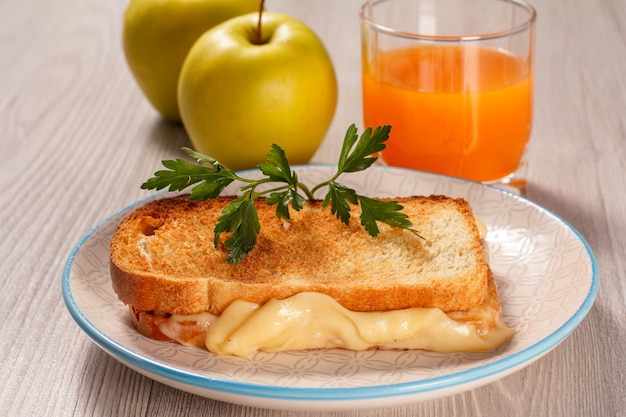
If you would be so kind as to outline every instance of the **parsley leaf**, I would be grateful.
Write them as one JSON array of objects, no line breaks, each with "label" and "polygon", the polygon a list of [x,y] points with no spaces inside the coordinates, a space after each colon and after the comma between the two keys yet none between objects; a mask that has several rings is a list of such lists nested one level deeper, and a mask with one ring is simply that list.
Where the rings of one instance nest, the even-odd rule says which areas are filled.
[{"label": "parsley leaf", "polygon": [[307,200],[295,190],[288,190],[281,192],[274,192],[269,195],[266,201],[267,205],[276,205],[276,216],[281,219],[290,219],[289,204],[291,203],[293,208],[297,211],[301,210]]},{"label": "parsley leaf", "polygon": [[[371,128],[366,129],[357,143],[356,127],[353,123],[347,131],[338,165],[338,171],[344,173],[362,171],[370,167],[377,159],[377,157],[371,156],[385,149],[386,147],[385,143],[388,139],[391,128],[391,126],[387,126],[377,127],[373,132]],[[356,141],[356,147],[353,146]]]},{"label": "parsley leaf", "polygon": [[260,230],[260,225],[257,212],[254,203],[254,199],[249,195],[244,195],[235,199],[221,210],[223,214],[219,217],[216,225],[214,229],[214,244],[216,248],[219,244],[220,236],[222,232],[233,232],[225,241],[225,247],[228,251],[227,262],[234,264],[239,263],[253,248],[256,244],[256,237]]},{"label": "parsley leaf", "polygon": [[327,194],[322,203],[322,207],[326,207],[330,201],[331,207],[331,212],[345,224],[349,224],[350,216],[350,204],[358,204],[357,195],[354,190],[344,186],[335,182],[332,182],[328,184],[329,189]]},{"label": "parsley leaf", "polygon": [[397,201],[389,200],[378,200],[359,195],[358,198],[361,209],[361,213],[360,217],[362,226],[368,231],[371,236],[377,236],[380,232],[376,222],[382,222],[394,227],[410,229],[412,225],[406,214],[400,211],[404,208]]},{"label": "parsley leaf", "polygon": [[377,236],[380,232],[377,222],[382,222],[395,227],[405,228],[417,233],[411,229],[412,225],[407,216],[399,211],[404,208],[395,201],[383,201],[371,199],[360,195],[354,190],[336,182],[337,178],[344,173],[362,171],[370,167],[378,159],[373,155],[387,148],[385,142],[388,140],[391,126],[376,127],[373,131],[370,127],[364,131],[359,139],[356,128],[353,123],[347,130],[340,155],[336,174],[329,180],[313,188],[313,192],[323,186],[330,188],[323,201],[323,206],[331,205],[331,212],[345,224],[349,224],[351,208],[350,204],[354,205],[359,204],[361,208],[360,222],[371,236]]},{"label": "parsley leaf", "polygon": [[284,150],[274,143],[267,155],[267,161],[258,166],[261,171],[273,181],[280,182],[284,182],[290,185],[296,185],[297,181],[297,178],[291,168],[285,154]]},{"label": "parsley leaf", "polygon": [[200,200],[213,199],[219,196],[224,189],[237,178],[231,171],[221,165],[214,159],[198,153],[188,148],[182,148],[191,156],[195,156],[198,162],[207,162],[213,165],[207,166],[193,164],[181,159],[162,161],[163,166],[168,169],[155,172],[155,176],[144,182],[141,186],[142,189],[153,189],[160,190],[169,186],[168,191],[180,191],[196,183],[201,183],[192,189],[190,199],[195,200]]},{"label": "parsley leaf", "polygon": [[267,205],[276,205],[276,216],[281,219],[290,219],[289,204],[291,203],[292,208],[297,211],[301,210],[307,200],[298,192],[299,184],[297,174],[292,170],[284,151],[284,150],[274,143],[267,155],[267,161],[258,166],[262,173],[268,177],[270,181],[279,182],[283,182],[288,185],[279,188],[280,191],[272,191],[266,201]]}]

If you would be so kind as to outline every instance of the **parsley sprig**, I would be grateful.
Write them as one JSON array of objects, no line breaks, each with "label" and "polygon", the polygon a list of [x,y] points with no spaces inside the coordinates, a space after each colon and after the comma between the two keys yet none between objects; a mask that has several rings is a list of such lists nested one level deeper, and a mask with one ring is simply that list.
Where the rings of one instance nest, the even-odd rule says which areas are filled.
[{"label": "parsley sprig", "polygon": [[[406,214],[400,212],[403,208],[397,201],[372,199],[362,195],[337,181],[342,174],[367,170],[377,159],[376,154],[385,149],[391,127],[387,126],[366,129],[360,137],[354,124],[347,129],[337,167],[337,172],[329,179],[311,188],[299,181],[297,174],[291,167],[284,151],[280,146],[273,144],[267,155],[267,161],[257,165],[264,177],[260,179],[250,179],[241,176],[215,159],[188,148],[182,148],[188,155],[196,160],[196,165],[181,159],[161,161],[166,169],[155,172],[154,176],[143,183],[140,188],[160,190],[166,188],[170,191],[180,191],[195,184],[190,193],[190,200],[216,199],[226,187],[236,180],[244,184],[240,187],[241,194],[224,207],[214,229],[214,246],[218,247],[221,233],[231,233],[223,244],[228,251],[227,262],[238,264],[254,247],[261,228],[254,200],[262,196],[266,196],[266,203],[275,207],[276,216],[281,219],[290,220],[290,208],[297,211],[302,209],[308,199],[313,201],[315,192],[325,187],[329,190],[322,201],[323,208],[330,205],[331,213],[347,225],[350,221],[351,205],[361,206],[360,223],[372,237],[380,233],[378,222],[409,230],[419,236]],[[273,183],[280,184],[272,188],[261,187]]]}]

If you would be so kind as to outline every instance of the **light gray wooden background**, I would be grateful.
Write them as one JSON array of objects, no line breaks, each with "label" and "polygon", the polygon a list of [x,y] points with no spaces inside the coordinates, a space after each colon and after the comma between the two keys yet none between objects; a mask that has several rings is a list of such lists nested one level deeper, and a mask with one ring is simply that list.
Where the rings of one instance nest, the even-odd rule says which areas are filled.
[{"label": "light gray wooden background", "polygon": [[[73,246],[97,221],[146,194],[137,185],[153,173],[160,160],[175,157],[187,140],[182,128],[162,122],[140,93],[125,64],[120,37],[125,0],[0,1],[0,278],[2,282],[0,293],[0,416],[311,416],[317,413],[297,413],[248,408],[210,400],[172,389],[129,370],[96,347],[71,319],[62,300],[60,284],[63,266]],[[562,216],[583,234],[597,255],[602,281],[595,306],[579,328],[555,350],[525,369],[480,389],[446,398],[393,409],[332,414],[338,416],[626,416],[626,221],[624,213],[626,204],[626,3],[622,0],[534,0],[538,11],[535,126],[529,156],[529,198]],[[338,152],[337,144],[349,123],[361,122],[357,0],[267,0],[267,8],[299,16],[320,34],[332,55],[339,78],[340,98],[335,120],[314,162],[333,162]]]}]

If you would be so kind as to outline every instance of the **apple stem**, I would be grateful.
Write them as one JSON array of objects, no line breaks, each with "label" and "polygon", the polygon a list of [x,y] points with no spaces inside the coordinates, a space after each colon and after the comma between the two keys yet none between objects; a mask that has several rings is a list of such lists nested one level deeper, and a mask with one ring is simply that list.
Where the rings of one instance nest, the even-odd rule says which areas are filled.
[{"label": "apple stem", "polygon": [[257,44],[261,45],[262,41],[262,30],[261,32],[262,26],[262,12],[263,14],[265,0],[260,0],[259,16],[257,28]]}]

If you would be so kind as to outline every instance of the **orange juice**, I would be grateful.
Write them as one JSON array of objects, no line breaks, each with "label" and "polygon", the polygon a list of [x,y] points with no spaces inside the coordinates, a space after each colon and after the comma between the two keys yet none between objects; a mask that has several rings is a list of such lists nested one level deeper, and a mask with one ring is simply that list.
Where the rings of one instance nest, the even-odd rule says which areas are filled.
[{"label": "orange juice", "polygon": [[390,138],[381,158],[389,165],[414,168],[481,181],[497,180],[514,172],[519,164],[529,137],[532,121],[532,74],[520,58],[502,51],[485,47],[422,45],[381,52],[375,66],[371,61],[363,64],[363,94],[365,126],[392,125]]}]

